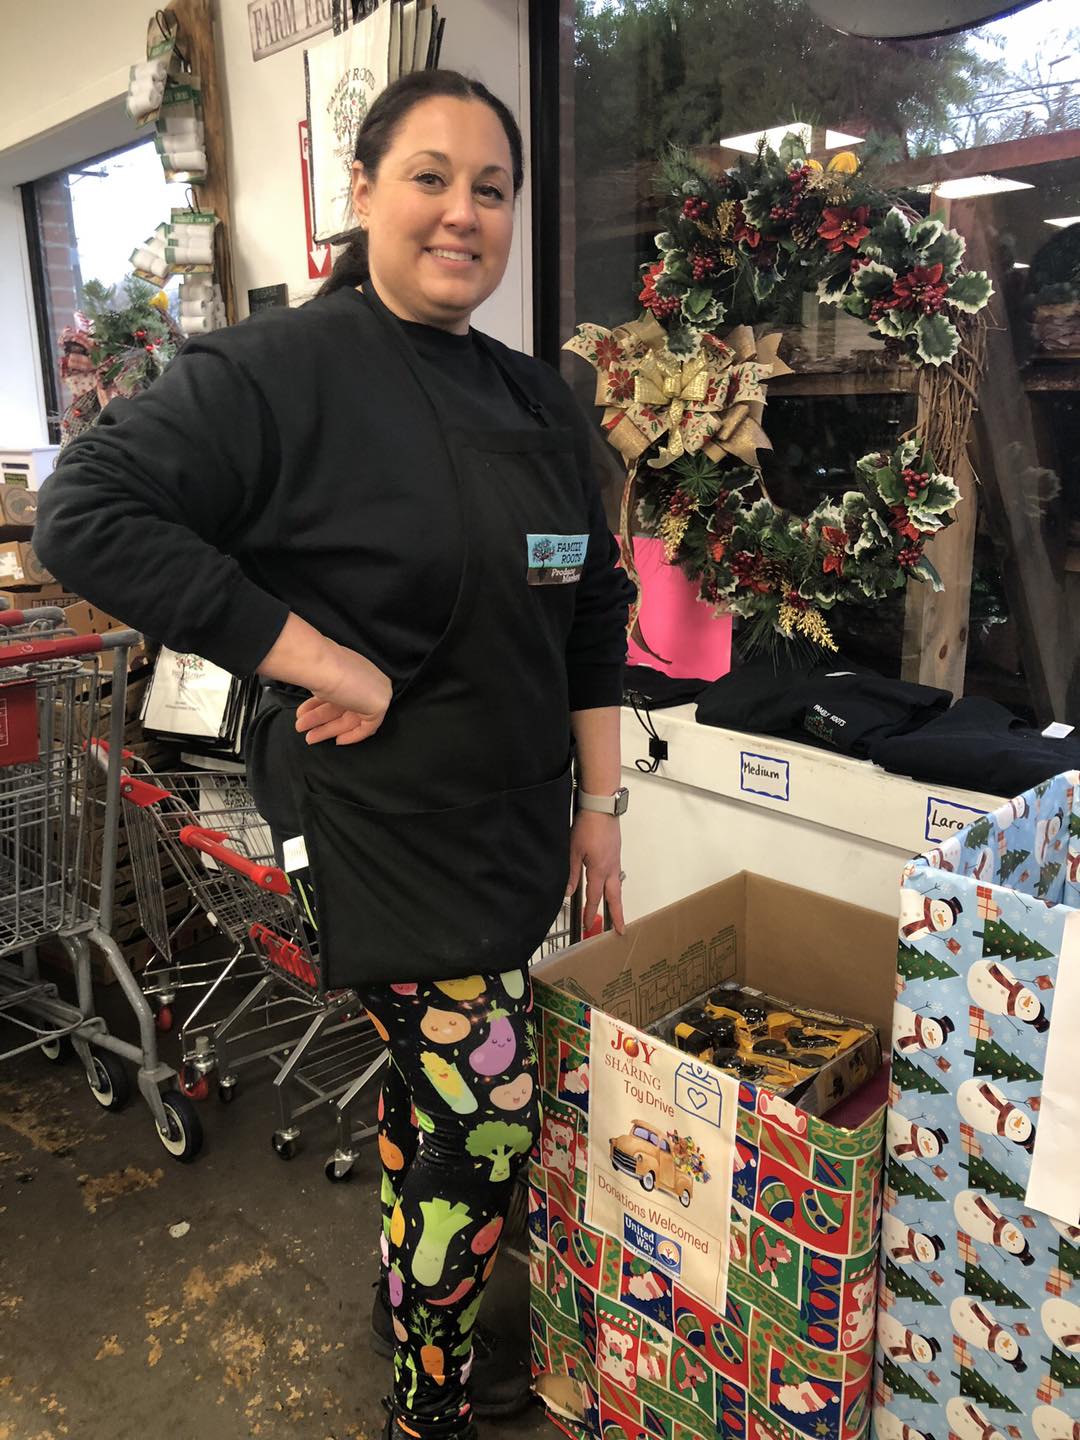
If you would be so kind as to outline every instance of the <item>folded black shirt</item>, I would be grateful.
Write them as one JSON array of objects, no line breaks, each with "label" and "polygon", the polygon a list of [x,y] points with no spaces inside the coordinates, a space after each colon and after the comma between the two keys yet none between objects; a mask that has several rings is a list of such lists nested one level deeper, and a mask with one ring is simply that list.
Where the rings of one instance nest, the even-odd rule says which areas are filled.
[{"label": "folded black shirt", "polygon": [[703,679],[676,678],[646,666],[628,666],[624,667],[623,693],[627,702],[635,704],[638,709],[660,709],[684,704],[696,699],[711,683]]},{"label": "folded black shirt", "polygon": [[934,718],[916,732],[883,737],[872,749],[871,758],[885,769],[921,780],[977,790],[1010,798],[1064,771],[1080,767],[1080,737],[1073,735],[1060,739],[1047,738],[995,702],[978,696],[960,699],[950,711]]}]

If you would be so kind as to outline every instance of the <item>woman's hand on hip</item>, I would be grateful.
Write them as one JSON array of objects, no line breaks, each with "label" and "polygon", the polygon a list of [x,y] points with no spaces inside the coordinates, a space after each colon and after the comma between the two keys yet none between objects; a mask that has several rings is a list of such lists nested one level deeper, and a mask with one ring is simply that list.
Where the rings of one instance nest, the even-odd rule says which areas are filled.
[{"label": "woman's hand on hip", "polygon": [[297,708],[295,729],[306,736],[308,745],[333,739],[337,745],[354,744],[371,737],[381,726],[392,697],[392,684],[388,677],[363,656],[334,643],[328,672],[311,697]]},{"label": "woman's hand on hip", "polygon": [[574,820],[571,835],[571,862],[568,894],[577,890],[584,869],[586,886],[583,913],[583,929],[588,930],[594,922],[602,899],[606,899],[615,930],[622,935],[625,928],[622,903],[621,844],[620,822],[617,817],[591,811],[579,811]]}]

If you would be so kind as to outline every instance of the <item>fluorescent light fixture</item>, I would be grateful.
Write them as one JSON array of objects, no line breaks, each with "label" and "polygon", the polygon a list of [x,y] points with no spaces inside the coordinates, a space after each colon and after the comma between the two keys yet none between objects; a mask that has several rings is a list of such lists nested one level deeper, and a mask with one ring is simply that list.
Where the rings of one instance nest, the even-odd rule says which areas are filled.
[{"label": "fluorescent light fixture", "polygon": [[811,141],[811,126],[805,123],[793,121],[788,124],[777,126],[764,130],[721,139],[720,144],[725,147],[745,153],[756,154],[763,139],[772,149],[778,149],[786,135],[793,133],[798,134],[808,149]]},{"label": "fluorescent light fixture", "polygon": [[990,175],[980,175],[944,181],[934,187],[935,193],[942,198],[949,199],[970,198],[1004,192],[1034,188],[1033,184]]},{"label": "fluorescent light fixture", "polygon": [[1026,270],[1030,269],[1030,264],[1025,262],[1014,262],[1012,266],[1012,270]]},{"label": "fluorescent light fixture", "polygon": [[825,136],[825,146],[826,150],[845,148],[864,143],[864,137],[851,135],[838,131],[826,129]]},{"label": "fluorescent light fixture", "polygon": [[1045,219],[1045,223],[1056,228],[1067,228],[1075,224],[1080,223],[1080,215],[1075,215],[1071,216]]}]

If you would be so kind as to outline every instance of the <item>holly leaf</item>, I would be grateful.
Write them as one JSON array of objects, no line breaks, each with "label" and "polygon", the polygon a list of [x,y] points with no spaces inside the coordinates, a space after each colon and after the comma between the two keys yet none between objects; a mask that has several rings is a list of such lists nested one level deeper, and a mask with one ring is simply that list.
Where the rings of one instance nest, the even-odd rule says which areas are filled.
[{"label": "holly leaf", "polygon": [[893,338],[904,338],[916,331],[918,319],[914,313],[906,310],[894,309],[885,311],[878,320],[875,327],[880,334]]},{"label": "holly leaf", "polygon": [[869,301],[891,294],[893,283],[897,277],[897,272],[889,266],[872,260],[870,263],[859,268],[852,277],[852,286],[856,293]]},{"label": "holly leaf", "polygon": [[907,490],[900,477],[891,466],[882,466],[874,470],[874,483],[878,492],[885,501],[891,505],[907,503]]},{"label": "holly leaf", "polygon": [[796,161],[805,161],[807,152],[805,144],[801,133],[797,131],[789,131],[782,140],[779,149],[779,158],[784,164],[786,168],[790,168]]},{"label": "holly leaf", "polygon": [[779,277],[775,269],[768,270],[755,270],[753,280],[753,287],[755,298],[762,300],[768,297],[776,287]]},{"label": "holly leaf", "polygon": [[839,305],[849,293],[850,269],[846,266],[820,278],[817,288],[817,297],[820,303],[830,305]]},{"label": "holly leaf", "polygon": [[921,315],[914,326],[917,339],[916,347],[917,355],[926,363],[937,366],[952,360],[959,347],[960,339],[958,331],[941,313],[934,315]]},{"label": "holly leaf", "polygon": [[922,265],[929,266],[939,263],[943,265],[947,277],[951,277],[959,266],[966,249],[966,241],[956,230],[948,229],[942,231],[922,252],[919,258]]},{"label": "holly leaf", "polygon": [[919,498],[917,505],[911,507],[911,514],[922,514],[930,516],[939,515],[954,508],[962,498],[959,489],[952,477],[939,474],[933,477],[927,486],[924,495]]},{"label": "holly leaf", "polygon": [[929,583],[935,591],[940,592],[945,588],[938,571],[929,559],[924,554],[910,573],[919,580]]},{"label": "holly leaf", "polygon": [[944,224],[940,219],[929,217],[918,222],[911,230],[908,238],[912,247],[918,250],[929,246],[943,233],[945,228]]},{"label": "holly leaf", "polygon": [[694,287],[684,297],[682,303],[683,309],[687,316],[693,318],[700,316],[713,300],[713,295],[711,289],[704,287]]},{"label": "holly leaf", "polygon": [[894,206],[861,244],[862,253],[891,266],[898,266],[903,263],[910,239],[911,226],[906,216]]},{"label": "holly leaf", "polygon": [[956,276],[948,290],[946,298],[955,308],[966,313],[976,313],[986,305],[994,292],[989,278],[985,272],[967,271]]}]

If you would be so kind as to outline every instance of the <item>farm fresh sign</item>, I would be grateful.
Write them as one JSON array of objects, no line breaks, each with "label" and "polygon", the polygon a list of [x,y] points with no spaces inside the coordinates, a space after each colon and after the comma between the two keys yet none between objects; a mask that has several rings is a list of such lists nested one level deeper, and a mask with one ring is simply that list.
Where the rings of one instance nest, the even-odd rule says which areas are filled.
[{"label": "farm fresh sign", "polygon": [[259,60],[330,29],[332,24],[331,0],[251,0],[247,8],[253,60]]}]

